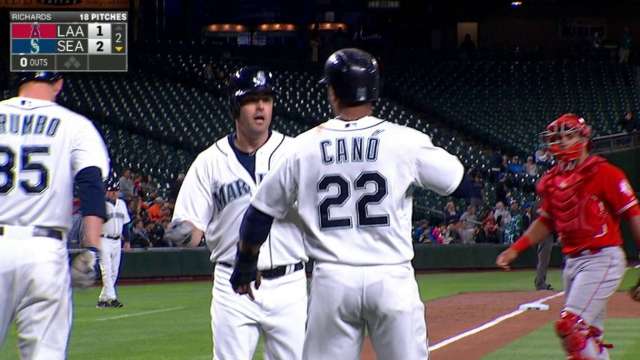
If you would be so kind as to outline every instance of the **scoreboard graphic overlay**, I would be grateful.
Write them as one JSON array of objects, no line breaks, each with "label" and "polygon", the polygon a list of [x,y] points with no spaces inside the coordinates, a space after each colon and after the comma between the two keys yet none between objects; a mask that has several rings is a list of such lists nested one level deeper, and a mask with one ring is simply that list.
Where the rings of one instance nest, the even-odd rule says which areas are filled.
[{"label": "scoreboard graphic overlay", "polygon": [[41,11],[37,12],[27,11],[11,11],[10,16],[10,32],[11,36],[10,53],[10,68],[12,72],[31,71],[86,72],[126,72],[128,67],[127,54],[128,54],[127,29],[128,12],[124,11]]}]

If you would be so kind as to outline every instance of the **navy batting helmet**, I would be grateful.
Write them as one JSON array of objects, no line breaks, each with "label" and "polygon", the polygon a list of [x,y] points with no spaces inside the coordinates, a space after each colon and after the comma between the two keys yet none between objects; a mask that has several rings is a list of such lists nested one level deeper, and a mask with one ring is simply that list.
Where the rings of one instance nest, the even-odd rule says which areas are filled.
[{"label": "navy batting helmet", "polygon": [[17,87],[27,82],[31,81],[54,82],[62,78],[62,73],[57,72],[43,71],[38,72],[22,72],[18,73],[17,78]]},{"label": "navy batting helmet", "polygon": [[333,53],[327,60],[324,67],[324,76],[320,83],[328,85],[332,87],[337,98],[346,105],[355,105],[363,103],[376,101],[379,97],[379,86],[380,78],[377,62],[373,56],[366,52],[355,48],[348,48],[339,50]]},{"label": "navy batting helmet", "polygon": [[247,96],[260,94],[264,94],[275,97],[272,74],[268,71],[257,67],[244,67],[231,75],[229,82],[229,105],[232,116],[236,119],[243,101]]}]

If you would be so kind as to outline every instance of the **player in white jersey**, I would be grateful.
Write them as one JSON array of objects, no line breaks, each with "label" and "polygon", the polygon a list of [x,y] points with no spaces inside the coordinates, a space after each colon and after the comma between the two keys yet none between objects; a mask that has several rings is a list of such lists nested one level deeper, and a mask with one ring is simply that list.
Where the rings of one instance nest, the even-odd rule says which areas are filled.
[{"label": "player in white jersey", "polygon": [[302,134],[295,139],[295,148],[285,160],[264,179],[244,217],[240,232],[239,258],[245,260],[237,263],[231,280],[233,288],[239,293],[249,293],[255,274],[255,257],[273,219],[284,217],[292,206],[296,206],[306,229],[307,252],[316,262],[312,277],[308,322],[303,359],[358,360],[366,328],[379,359],[423,360],[428,358],[424,305],[420,299],[411,261],[414,256],[411,237],[412,202],[411,187],[415,185],[430,189],[441,195],[458,194],[464,188],[469,189],[469,180],[462,182],[464,170],[459,160],[441,148],[434,146],[428,136],[418,131],[382,120],[372,116],[373,102],[378,99],[379,75],[376,60],[366,52],[356,49],[342,49],[330,56],[326,63],[324,82],[328,84],[328,98],[336,117]]},{"label": "player in white jersey", "polygon": [[131,221],[127,207],[124,201],[118,198],[120,188],[119,187],[118,179],[113,173],[108,180],[106,186],[107,198],[106,205],[106,220],[102,228],[101,240],[102,246],[102,251],[100,261],[100,266],[103,286],[96,307],[99,308],[120,308],[124,306],[118,299],[115,286],[118,277],[123,241],[123,227]]},{"label": "player in white jersey", "polygon": [[229,100],[236,131],[218,140],[195,159],[185,178],[176,201],[172,225],[166,236],[169,240],[180,243],[187,234],[191,246],[196,246],[204,236],[211,253],[211,260],[215,265],[211,309],[214,359],[252,359],[260,333],[264,335],[264,359],[301,359],[306,320],[307,300],[306,276],[302,266],[307,260],[302,239],[302,232],[293,222],[296,218],[295,212],[290,212],[273,226],[258,263],[262,278],[259,290],[253,292],[253,299],[234,293],[229,281],[235,259],[241,219],[262,179],[289,152],[292,139],[270,129],[274,96],[271,73],[258,68],[246,67],[231,75]]},{"label": "player in white jersey", "polygon": [[[48,72],[20,74],[18,97],[0,102],[0,346],[4,340],[11,323],[16,322],[21,359],[36,359],[51,360],[64,359],[72,320],[72,305],[70,284],[86,286],[93,283],[96,275],[94,270],[100,245],[100,231],[105,214],[102,176],[108,174],[108,157],[104,143],[92,123],[82,116],[60,106],[54,102],[63,85],[61,74]],[[84,218],[84,245],[91,247],[73,260],[71,277],[66,244],[66,234],[71,226],[74,182],[78,189],[81,211]]]}]

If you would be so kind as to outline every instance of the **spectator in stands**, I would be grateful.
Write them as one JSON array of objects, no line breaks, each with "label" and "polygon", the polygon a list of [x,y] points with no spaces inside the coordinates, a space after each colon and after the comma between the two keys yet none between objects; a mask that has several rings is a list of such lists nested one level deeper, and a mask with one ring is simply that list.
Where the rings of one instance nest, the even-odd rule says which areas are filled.
[{"label": "spectator in stands", "polygon": [[475,42],[472,40],[471,35],[467,33],[468,34],[465,34],[464,38],[459,47],[461,51],[461,57],[465,59],[471,59],[475,56],[476,46]]},{"label": "spectator in stands", "polygon": [[134,185],[132,177],[131,170],[127,168],[125,168],[119,180],[120,188],[120,192],[124,195],[124,199],[128,202],[132,199],[135,194],[134,189]]},{"label": "spectator in stands", "polygon": [[136,219],[134,222],[133,228],[131,231],[132,234],[131,239],[131,248],[146,248],[153,247],[153,245],[149,238],[147,231],[144,226],[144,222],[140,219]]},{"label": "spectator in stands", "polygon": [[434,226],[431,231],[431,238],[433,242],[433,243],[440,244],[447,244],[447,240],[444,235],[446,231],[446,226],[442,223],[437,226]]},{"label": "spectator in stands", "polygon": [[542,145],[540,145],[536,151],[534,155],[536,164],[540,166],[546,166],[548,163],[550,159],[550,155],[546,148]]},{"label": "spectator in stands", "polygon": [[504,237],[504,230],[506,226],[511,220],[511,215],[508,209],[506,209],[504,203],[501,201],[497,201],[494,211],[494,217],[496,221],[497,227],[498,225],[499,239],[502,241]]},{"label": "spectator in stands", "polygon": [[517,174],[521,174],[524,172],[524,168],[522,163],[520,161],[519,157],[516,155],[514,155],[511,160],[508,164],[507,169],[509,173]]},{"label": "spectator in stands", "polygon": [[429,224],[428,223],[427,220],[423,219],[423,220],[418,221],[414,229],[412,236],[413,241],[418,242],[419,242],[420,238],[425,230],[425,223]]},{"label": "spectator in stands", "polygon": [[160,221],[163,217],[164,213],[163,212],[164,199],[161,197],[156,197],[154,200],[152,205],[148,208],[147,212],[150,220],[155,222]]},{"label": "spectator in stands", "polygon": [[621,119],[619,123],[623,131],[627,133],[631,133],[640,130],[640,125],[636,119],[634,113],[630,111],[627,111]]},{"label": "spectator in stands", "polygon": [[445,207],[444,212],[444,220],[445,224],[449,224],[450,220],[453,219],[459,219],[460,215],[453,201],[448,201]]},{"label": "spectator in stands", "polygon": [[534,160],[533,156],[528,156],[527,159],[525,166],[525,173],[531,176],[536,176],[538,172],[537,166]]},{"label": "spectator in stands", "polygon": [[476,206],[472,205],[469,205],[464,213],[460,216],[461,226],[458,232],[459,232],[461,238],[463,243],[472,243],[476,227],[480,224],[477,217],[476,212]]},{"label": "spectator in stands", "polygon": [[495,193],[497,203],[498,202],[507,203],[507,199],[509,192],[509,190],[506,183],[506,177],[504,177],[497,183]]},{"label": "spectator in stands", "polygon": [[627,64],[629,61],[632,45],[633,40],[630,28],[629,26],[625,26],[623,32],[620,42],[619,47],[619,63],[623,64]]},{"label": "spectator in stands", "polygon": [[486,214],[483,218],[482,227],[481,231],[478,232],[478,236],[476,238],[476,243],[499,243],[498,226],[495,219],[493,210],[488,210]]},{"label": "spectator in stands", "polygon": [[525,228],[523,226],[523,215],[521,210],[517,201],[512,201],[510,207],[510,212],[511,218],[509,222],[505,224],[504,233],[504,242],[508,244],[515,242],[523,232]]},{"label": "spectator in stands", "polygon": [[444,234],[443,233],[444,239],[444,244],[459,244],[463,243],[461,234],[462,230],[462,222],[458,219],[450,219],[450,223],[446,226],[446,230]]},{"label": "spectator in stands", "polygon": [[470,204],[475,206],[477,210],[479,208],[483,205],[483,196],[484,182],[480,172],[476,170],[475,172],[474,170],[471,192],[470,200]]},{"label": "spectator in stands", "polygon": [[502,156],[499,151],[494,150],[490,150],[488,155],[490,159],[490,163],[491,165],[489,175],[489,181],[493,183],[497,181],[500,173],[503,172],[502,165]]}]

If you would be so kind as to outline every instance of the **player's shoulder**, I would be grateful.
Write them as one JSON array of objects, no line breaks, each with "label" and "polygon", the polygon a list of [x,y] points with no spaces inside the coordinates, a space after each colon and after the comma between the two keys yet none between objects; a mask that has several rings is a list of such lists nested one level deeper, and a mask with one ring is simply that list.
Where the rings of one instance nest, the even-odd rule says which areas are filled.
[{"label": "player's shoulder", "polygon": [[211,145],[197,155],[196,159],[201,161],[214,159],[221,158],[225,158],[230,155],[233,151],[229,143],[228,136],[230,135],[226,135],[216,140],[212,145]]},{"label": "player's shoulder", "polygon": [[598,156],[592,156],[595,162],[594,167],[596,167],[596,171],[598,172],[598,178],[604,180],[612,178],[616,178],[625,177],[624,171],[619,167],[613,164],[606,159],[602,157]]}]

